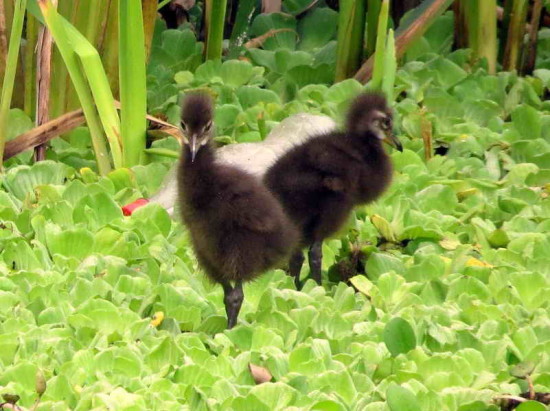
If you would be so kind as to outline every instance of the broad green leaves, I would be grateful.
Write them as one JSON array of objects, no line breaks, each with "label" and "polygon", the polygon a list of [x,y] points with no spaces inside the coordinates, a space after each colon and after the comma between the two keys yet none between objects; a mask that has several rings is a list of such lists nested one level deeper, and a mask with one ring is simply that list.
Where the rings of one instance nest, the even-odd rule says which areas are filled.
[{"label": "broad green leaves", "polygon": [[407,321],[401,318],[397,317],[388,322],[384,330],[383,337],[385,345],[393,356],[396,356],[400,354],[404,354],[413,349],[416,345],[416,338],[413,329]]},{"label": "broad green leaves", "polygon": [[[469,67],[467,50],[445,55],[452,30],[450,15],[441,17],[399,70],[395,91],[395,126],[406,147],[404,153],[390,152],[395,170],[393,182],[386,194],[373,204],[357,208],[348,228],[323,244],[324,262],[330,281],[321,288],[309,280],[299,292],[283,270],[273,270],[247,285],[239,325],[227,332],[222,289],[208,281],[198,267],[184,228],[157,204],[150,204],[124,218],[119,205],[155,194],[172,160],[151,154],[148,164],[99,176],[92,169],[89,133],[85,127],[52,142],[51,159],[32,166],[8,164],[0,193],[0,379],[1,393],[18,393],[23,407],[32,408],[38,366],[48,385],[38,409],[178,409],[186,406],[193,409],[427,410],[496,411],[495,397],[527,391],[527,374],[538,391],[550,391],[548,340],[550,217],[549,105],[541,99],[548,85],[547,67],[538,69],[533,78],[521,78],[510,72],[488,77],[481,66]],[[202,46],[189,29],[157,31],[149,67],[149,109],[178,123],[178,92],[209,89],[216,97],[215,122],[220,143],[258,141],[287,116],[299,112],[324,113],[341,122],[349,100],[365,88],[352,78],[333,85],[335,12],[318,6],[295,18],[310,1],[283,1],[283,9],[291,14],[256,17],[254,36],[273,28],[290,28],[267,39],[262,48],[241,49],[244,59],[201,63]],[[428,126],[438,154],[426,161],[423,138]],[[257,385],[249,366],[255,363],[270,373],[271,380]],[[179,150],[175,139],[153,141],[152,147]],[[20,112],[12,111],[21,121],[17,133],[29,126]],[[525,402],[517,409],[538,410],[539,403]],[[548,59],[547,50],[541,50],[539,59]],[[151,321],[161,311],[162,322]]]}]

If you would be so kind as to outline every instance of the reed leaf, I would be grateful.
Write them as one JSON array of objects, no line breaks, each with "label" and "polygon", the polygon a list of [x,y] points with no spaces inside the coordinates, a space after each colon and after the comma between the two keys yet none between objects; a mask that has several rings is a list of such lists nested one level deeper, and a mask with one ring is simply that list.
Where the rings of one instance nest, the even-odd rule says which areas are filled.
[{"label": "reed leaf", "polygon": [[146,60],[148,60],[152,44],[153,35],[156,22],[158,15],[157,10],[157,6],[158,0],[142,0],[143,28],[144,26],[144,44],[146,52]]},{"label": "reed leaf", "polygon": [[108,14],[103,34],[98,47],[109,82],[110,86],[115,98],[119,99],[119,72],[118,61],[119,55],[118,32],[118,0],[109,0],[109,8],[106,9]]},{"label": "reed leaf", "polygon": [[366,51],[366,55],[371,56],[375,52],[378,26],[378,18],[379,18],[382,0],[368,0],[367,17],[367,28]]},{"label": "reed leaf", "polygon": [[102,65],[101,59],[97,51],[83,35],[73,26],[67,21],[60,17],[64,25],[65,31],[70,37],[75,51],[80,61],[90,87],[99,115],[105,133],[109,142],[115,168],[123,167],[123,160],[120,137],[120,121],[115,106],[115,101],[110,88],[108,79]]},{"label": "reed leaf", "polygon": [[384,59],[383,70],[384,74],[381,85],[381,90],[385,95],[389,102],[393,102],[394,98],[394,89],[397,67],[397,62],[395,52],[395,45],[394,32],[391,28],[388,33],[386,41],[386,45],[384,55]]},{"label": "reed leaf", "polygon": [[8,116],[11,103],[18,58],[27,0],[16,0],[14,10],[7,56],[5,70],[0,98],[0,158],[3,158],[3,154],[6,140],[8,124]]},{"label": "reed leaf", "polygon": [[123,158],[124,166],[129,167],[139,164],[145,147],[146,137],[146,71],[143,22],[141,0],[119,0],[119,73],[121,116],[121,132],[123,151]]},{"label": "reed leaf", "polygon": [[84,75],[79,65],[79,60],[71,45],[70,38],[66,32],[62,17],[60,16],[50,0],[39,0],[38,3],[48,29],[50,30],[67,69],[81,104],[90,132],[94,151],[99,172],[104,175],[111,171],[111,166],[102,131],[100,120],[93,101],[92,95]]},{"label": "reed leaf", "polygon": [[362,57],[365,21],[365,8],[366,0],[344,0],[340,2],[337,41],[337,58],[335,74],[335,81],[341,81],[353,75],[359,66]]},{"label": "reed leaf", "polygon": [[386,73],[385,72],[386,39],[387,35],[387,26],[389,11],[389,0],[383,0],[381,5],[380,12],[378,19],[378,23],[376,41],[376,46],[374,56],[374,67],[372,79],[370,83],[370,87],[375,90],[382,90],[382,81]]}]

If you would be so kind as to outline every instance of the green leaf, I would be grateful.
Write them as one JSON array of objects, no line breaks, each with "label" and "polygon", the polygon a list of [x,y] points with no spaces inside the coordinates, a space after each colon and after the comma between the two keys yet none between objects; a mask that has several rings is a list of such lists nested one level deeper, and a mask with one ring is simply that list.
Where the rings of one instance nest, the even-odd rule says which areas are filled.
[{"label": "green leaf", "polygon": [[25,112],[19,109],[11,109],[8,114],[8,122],[9,126],[6,137],[6,141],[9,141],[20,135],[33,128],[34,125],[32,121],[25,113]]},{"label": "green leaf", "polygon": [[349,280],[354,287],[362,293],[368,296],[370,296],[370,292],[373,286],[373,285],[365,276],[361,275],[358,275],[353,277]]},{"label": "green leaf", "polygon": [[416,396],[407,389],[401,386],[394,384],[390,384],[386,392],[386,396],[388,405],[391,411],[419,411],[423,408],[421,408]]},{"label": "green leaf", "polygon": [[406,353],[415,348],[416,344],[416,338],[413,330],[410,324],[405,320],[399,317],[396,317],[387,323],[383,333],[383,339],[386,346],[390,352],[394,357],[400,354]]},{"label": "green leaf", "polygon": [[296,22],[295,18],[287,14],[279,13],[271,13],[269,14],[259,14],[254,20],[251,27],[250,34],[253,37],[261,36],[271,30],[282,29],[291,29],[288,31],[280,32],[265,40],[262,47],[266,50],[274,50],[287,49],[294,50],[296,46]]},{"label": "green leaf", "polygon": [[400,259],[389,254],[381,253],[374,253],[368,258],[365,269],[368,277],[372,279],[376,279],[385,273],[392,271],[398,272],[403,272],[404,268],[403,264]]},{"label": "green leaf", "polygon": [[337,30],[338,14],[337,12],[329,8],[314,8],[303,18],[299,20],[298,27],[298,32],[301,40],[297,47],[301,50],[308,51],[323,47],[331,40],[334,39]]},{"label": "green leaf", "polygon": [[264,104],[271,103],[280,103],[280,99],[278,95],[271,90],[261,89],[257,87],[251,86],[241,86],[237,91],[237,96],[241,104],[245,109],[257,105],[255,104],[264,103]]},{"label": "green leaf", "polygon": [[62,184],[66,178],[70,175],[70,168],[63,164],[45,160],[37,163],[31,167],[27,166],[20,166],[14,167],[8,170],[3,181],[4,187],[19,200],[22,200],[33,192],[34,188],[40,185],[49,185],[47,184],[57,185]]},{"label": "green leaf", "polygon": [[547,409],[542,403],[535,401],[528,401],[521,403],[516,409],[516,411],[546,411]]},{"label": "green leaf", "polygon": [[253,74],[253,66],[249,63],[244,61],[234,60],[228,60],[223,63],[220,70],[220,75],[225,85],[236,88],[245,84],[252,78]]},{"label": "green leaf", "polygon": [[510,372],[511,375],[517,378],[526,378],[527,376],[531,375],[534,370],[536,366],[536,364],[532,362],[521,362],[523,363],[516,364],[512,369]]},{"label": "green leaf", "polygon": [[84,228],[72,228],[64,230],[54,224],[48,223],[46,226],[46,239],[48,248],[52,255],[57,254],[67,257],[74,257],[80,260],[87,256],[91,253],[94,240],[92,233]]},{"label": "green leaf", "polygon": [[520,105],[512,111],[511,116],[513,125],[523,138],[529,140],[533,140],[541,137],[542,124],[541,123],[541,116],[539,112],[531,106],[525,105]]}]

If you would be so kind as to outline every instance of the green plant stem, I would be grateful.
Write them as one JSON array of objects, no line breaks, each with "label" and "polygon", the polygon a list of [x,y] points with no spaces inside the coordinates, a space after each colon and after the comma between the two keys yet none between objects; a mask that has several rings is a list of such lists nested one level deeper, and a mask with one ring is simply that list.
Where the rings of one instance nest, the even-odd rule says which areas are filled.
[{"label": "green plant stem", "polygon": [[497,54],[498,54],[497,43],[496,0],[485,0],[481,2],[474,0],[462,0],[463,11],[467,17],[465,21],[468,27],[467,31],[468,35],[468,43],[473,52],[473,58],[477,60],[483,58],[487,60],[489,74],[496,74]]},{"label": "green plant stem", "polygon": [[139,164],[145,147],[146,137],[146,71],[142,7],[140,0],[119,0],[119,72],[121,115],[121,131],[124,166],[129,167]]},{"label": "green plant stem", "polygon": [[223,47],[223,40],[225,16],[227,3],[227,0],[206,0],[206,7],[207,37],[205,58],[208,60],[217,59],[221,59]]},{"label": "green plant stem", "polygon": [[534,0],[531,16],[530,26],[528,34],[528,43],[522,55],[522,62],[521,75],[527,75],[531,74],[535,68],[535,66],[537,51],[537,41],[539,33],[539,28],[541,20],[541,14],[543,6],[542,0]]},{"label": "green plant stem", "polygon": [[15,78],[23,25],[27,0],[16,0],[14,11],[10,37],[5,71],[0,98],[0,158],[3,158],[3,154],[6,140],[8,124],[8,118]]},{"label": "green plant stem", "polygon": [[521,53],[521,49],[523,46],[523,38],[525,30],[525,26],[528,4],[528,0],[514,0],[511,8],[510,19],[507,35],[505,50],[503,60],[503,68],[508,71],[515,70],[518,66]]},{"label": "green plant stem", "polygon": [[337,39],[337,58],[335,74],[335,81],[340,81],[350,77],[357,69],[360,63],[362,54],[365,23],[365,12],[366,0],[344,0],[340,2],[340,8]]}]

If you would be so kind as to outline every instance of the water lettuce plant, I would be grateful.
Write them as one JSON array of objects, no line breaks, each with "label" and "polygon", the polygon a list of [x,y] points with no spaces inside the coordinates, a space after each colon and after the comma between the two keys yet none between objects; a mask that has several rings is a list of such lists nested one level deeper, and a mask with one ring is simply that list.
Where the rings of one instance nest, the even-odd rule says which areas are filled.
[{"label": "water lettuce plant", "polygon": [[[175,159],[158,153],[179,152],[175,138],[156,135],[143,164],[103,173],[97,171],[88,127],[75,128],[66,138],[52,140],[47,160],[33,165],[25,152],[10,160],[0,179],[0,394],[29,410],[40,396],[36,410],[141,409],[365,410],[369,411],[432,410],[499,410],[500,404],[523,393],[550,391],[549,327],[550,257],[550,122],[548,50],[542,46],[533,76],[522,77],[511,71],[489,75],[485,61],[473,59],[470,50],[451,51],[453,23],[449,13],[437,17],[429,30],[407,52],[397,70],[394,84],[396,130],[405,146],[403,153],[391,153],[396,173],[392,187],[376,204],[357,209],[346,230],[324,244],[324,288],[308,280],[300,292],[282,270],[272,270],[246,287],[240,325],[226,332],[221,290],[200,274],[185,229],[159,206],[151,203],[125,218],[119,206],[154,193]],[[327,114],[340,121],[347,102],[366,87],[357,80],[317,82],[317,71],[301,72],[307,64],[335,54],[328,49],[337,31],[330,29],[330,37],[295,38],[293,32],[281,32],[271,43],[294,44],[287,49],[267,43],[263,50],[244,52],[248,60],[202,61],[203,45],[190,30],[157,28],[147,72],[149,110],[177,124],[179,92],[208,89],[216,96],[215,121],[220,144],[259,140],[288,115],[303,111]],[[10,138],[31,127],[30,119],[19,110],[10,110]],[[285,8],[299,12],[303,1],[282,1]],[[543,406],[534,400],[519,406],[528,410]],[[431,136],[431,156],[425,156],[426,133]],[[548,44],[547,29],[542,29],[539,44]],[[323,10],[324,17],[333,22],[334,13]],[[309,29],[300,19],[298,31]]]}]

